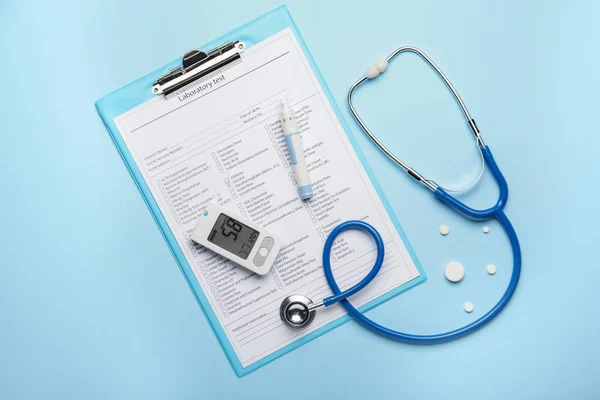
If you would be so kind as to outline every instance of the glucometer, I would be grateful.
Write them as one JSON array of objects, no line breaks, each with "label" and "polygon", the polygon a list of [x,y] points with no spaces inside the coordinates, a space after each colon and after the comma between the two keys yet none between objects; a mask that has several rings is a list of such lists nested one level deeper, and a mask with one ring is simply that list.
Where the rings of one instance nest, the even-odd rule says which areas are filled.
[{"label": "glucometer", "polygon": [[246,219],[215,203],[211,202],[207,204],[204,211],[197,222],[191,237],[193,241],[211,250],[241,266],[261,275],[267,274],[271,268],[278,254],[282,244],[280,239],[263,228]]}]

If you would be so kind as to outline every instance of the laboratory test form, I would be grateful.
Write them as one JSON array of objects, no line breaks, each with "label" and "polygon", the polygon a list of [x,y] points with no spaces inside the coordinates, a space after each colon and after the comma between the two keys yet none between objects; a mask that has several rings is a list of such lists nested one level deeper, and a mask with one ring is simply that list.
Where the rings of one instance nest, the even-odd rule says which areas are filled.
[{"label": "laboratory test form", "polygon": [[[213,73],[170,97],[158,96],[115,118],[114,122],[195,275],[242,366],[246,367],[278,351],[347,314],[340,305],[336,305],[319,312],[309,330],[296,331],[284,326],[279,317],[279,306],[283,298],[293,293],[303,293],[312,298],[321,299],[331,293],[322,271],[322,248],[327,235],[337,224],[350,219],[362,219],[376,227],[384,239],[386,254],[382,271],[368,287],[352,298],[352,303],[359,307],[421,276],[416,266],[352,146],[302,50],[292,30],[288,28],[247,49],[242,56],[242,62],[231,68]],[[209,201],[215,201],[274,233],[283,240],[283,246],[269,275],[261,276],[241,268],[224,258],[194,243],[190,235],[199,216]],[[335,242],[331,259],[336,278],[342,289],[349,287],[361,279],[371,268],[376,256],[375,243],[361,232],[348,231]],[[287,100],[293,108],[303,137],[304,154],[313,186],[313,197],[307,201],[300,201],[279,119],[281,100]]]}]

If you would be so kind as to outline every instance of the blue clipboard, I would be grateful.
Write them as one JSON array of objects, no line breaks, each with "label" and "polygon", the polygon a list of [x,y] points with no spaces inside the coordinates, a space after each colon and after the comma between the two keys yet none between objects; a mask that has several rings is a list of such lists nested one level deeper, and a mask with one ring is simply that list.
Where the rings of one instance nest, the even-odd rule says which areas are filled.
[{"label": "blue clipboard", "polygon": [[[114,122],[114,118],[138,106],[154,97],[151,88],[158,78],[181,65],[182,60],[178,59],[114,92],[105,96],[96,102],[96,107],[113,140],[174,256],[181,270],[203,311],[238,377],[245,375],[332,329],[350,320],[350,315],[345,315],[262,359],[244,368],[235,352],[202,289],[167,223],[167,222],[129,151]],[[410,288],[427,280],[424,271],[405,235],[389,203],[383,193],[352,134],[298,30],[286,6],[281,6],[216,39],[200,48],[214,48],[233,40],[242,40],[250,47],[287,28],[293,31],[317,78],[346,133],[393,222],[419,272],[420,276],[362,306],[360,311],[366,311]]]}]

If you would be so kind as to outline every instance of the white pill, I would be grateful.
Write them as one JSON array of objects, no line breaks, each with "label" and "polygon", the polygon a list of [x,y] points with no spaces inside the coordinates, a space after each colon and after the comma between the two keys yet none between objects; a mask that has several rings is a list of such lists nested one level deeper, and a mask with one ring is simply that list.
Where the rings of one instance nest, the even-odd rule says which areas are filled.
[{"label": "white pill", "polygon": [[384,59],[383,60],[379,60],[375,65],[375,67],[380,71],[378,72],[382,73],[387,69],[388,65],[388,61]]},{"label": "white pill", "polygon": [[490,228],[488,226],[484,226],[483,228],[483,232],[486,234],[490,232]]},{"label": "white pill", "polygon": [[461,263],[455,262],[451,262],[446,266],[445,271],[445,275],[448,280],[455,283],[460,281],[463,279],[464,275],[464,268]]},{"label": "white pill", "polygon": [[487,267],[487,270],[488,274],[493,275],[497,272],[497,267],[495,265],[491,264],[490,263]]},{"label": "white pill", "polygon": [[450,228],[446,225],[442,225],[440,228],[440,233],[445,236],[449,234]]},{"label": "white pill", "polygon": [[376,66],[372,66],[368,68],[366,75],[368,79],[373,79],[377,77],[380,73],[380,72]]},{"label": "white pill", "polygon": [[467,313],[471,313],[474,309],[474,305],[470,302],[466,302],[464,305],[464,309]]}]

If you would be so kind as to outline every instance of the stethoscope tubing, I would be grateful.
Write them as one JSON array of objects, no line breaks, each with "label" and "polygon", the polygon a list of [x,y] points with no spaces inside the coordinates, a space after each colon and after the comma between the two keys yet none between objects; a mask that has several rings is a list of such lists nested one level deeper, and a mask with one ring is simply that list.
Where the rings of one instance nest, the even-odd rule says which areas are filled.
[{"label": "stethoscope tubing", "polygon": [[[337,226],[331,233],[325,243],[323,254],[323,268],[326,279],[334,295],[322,300],[325,306],[330,306],[339,302],[353,318],[367,328],[388,338],[408,343],[423,344],[434,344],[456,339],[475,331],[489,322],[502,311],[514,294],[520,277],[522,264],[520,245],[515,230],[503,210],[507,200],[508,192],[507,184],[494,159],[488,147],[484,145],[483,153],[487,163],[500,188],[499,199],[493,207],[483,210],[477,210],[469,207],[440,188],[435,189],[435,196],[456,211],[468,217],[479,220],[496,219],[504,229],[508,237],[513,254],[513,269],[509,283],[502,297],[489,311],[474,321],[460,328],[442,333],[430,335],[418,335],[397,331],[383,326],[370,319],[351,304],[348,298],[368,285],[375,277],[381,268],[384,258],[384,245],[380,234],[370,225],[362,221],[347,221]],[[373,267],[367,276],[355,285],[345,291],[341,291],[336,282],[331,265],[330,258],[332,247],[338,235],[349,229],[360,229],[370,234],[376,242],[377,248],[377,256]]]},{"label": "stethoscope tubing", "polygon": [[[348,298],[365,288],[378,274],[384,262],[385,250],[383,239],[374,227],[366,222],[354,220],[345,222],[339,225],[329,234],[323,249],[323,266],[324,274],[333,294],[317,303],[303,296],[290,296],[284,300],[280,308],[280,315],[285,324],[294,329],[304,328],[312,321],[316,308],[340,303],[353,318],[367,328],[388,338],[408,343],[421,344],[433,344],[447,341],[461,337],[478,329],[487,324],[504,309],[514,294],[520,277],[522,260],[520,246],[515,230],[503,211],[508,197],[508,186],[488,146],[483,142],[479,130],[458,93],[446,76],[425,53],[414,47],[401,47],[396,50],[383,62],[379,62],[351,87],[348,94],[348,105],[352,114],[363,130],[381,150],[407,172],[412,177],[430,189],[438,199],[457,212],[473,220],[485,220],[496,219],[503,228],[509,240],[513,255],[513,268],[509,283],[504,293],[497,303],[483,315],[467,325],[447,332],[428,335],[419,335],[398,331],[382,326],[369,318],[351,304]],[[361,119],[352,103],[352,95],[357,87],[368,80],[376,77],[387,69],[387,63],[403,52],[413,52],[420,56],[441,78],[460,106],[481,151],[483,158],[499,187],[499,194],[497,202],[491,208],[479,210],[470,207],[451,195],[433,181],[424,177],[393,154],[369,129]],[[339,287],[334,277],[330,258],[335,241],[340,234],[349,229],[359,229],[369,234],[375,241],[377,253],[374,265],[366,276],[352,287],[343,291]],[[304,307],[304,319],[298,322],[288,315],[290,304],[295,304]],[[293,310],[296,312],[302,308]]]},{"label": "stethoscope tubing", "polygon": [[[385,253],[385,246],[382,238],[378,231],[371,225],[363,221],[357,220],[348,220],[336,226],[329,235],[324,245],[323,258],[323,267],[327,280],[335,295],[323,299],[323,305],[328,306],[335,304],[348,298],[357,293],[369,284],[378,274],[383,264]],[[333,276],[330,257],[332,248],[337,237],[343,232],[352,229],[356,229],[361,230],[371,235],[375,242],[377,250],[377,254],[375,262],[371,270],[363,279],[347,290],[341,292]],[[337,287],[337,294],[335,289]]]}]

